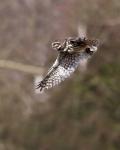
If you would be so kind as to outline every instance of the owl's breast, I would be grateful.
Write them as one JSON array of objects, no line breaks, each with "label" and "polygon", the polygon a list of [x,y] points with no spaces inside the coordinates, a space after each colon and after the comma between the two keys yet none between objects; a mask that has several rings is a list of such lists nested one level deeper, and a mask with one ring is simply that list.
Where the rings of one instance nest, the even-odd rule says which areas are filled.
[{"label": "owl's breast", "polygon": [[71,72],[75,72],[74,71],[77,67],[79,64],[80,58],[80,54],[76,53],[78,54],[74,53],[76,54],[67,54],[61,57],[60,62],[60,66],[67,70]]}]

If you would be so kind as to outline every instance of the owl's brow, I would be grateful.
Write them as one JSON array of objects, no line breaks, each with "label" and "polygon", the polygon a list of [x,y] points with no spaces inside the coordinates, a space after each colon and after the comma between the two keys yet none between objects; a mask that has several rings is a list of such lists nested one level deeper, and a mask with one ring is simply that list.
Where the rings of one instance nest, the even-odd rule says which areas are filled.
[{"label": "owl's brow", "polygon": [[76,45],[82,47],[86,46],[88,43],[86,38],[82,38],[78,37],[76,38],[69,38],[67,39],[71,45],[72,43],[74,47],[75,44]]},{"label": "owl's brow", "polygon": [[[59,45],[61,45],[59,50],[61,51],[67,47],[67,46],[73,42],[74,42],[73,47],[75,43],[76,45],[77,43],[77,47],[80,47],[93,46],[91,45],[95,46],[99,46],[99,40],[95,39],[89,40],[91,39],[76,37],[78,38],[73,38],[69,37],[67,38],[63,41],[64,42]],[[59,40],[58,42],[60,43]]]},{"label": "owl's brow", "polygon": [[100,43],[98,39],[88,40],[90,39],[86,40],[86,44],[88,45],[92,45],[98,47]]}]

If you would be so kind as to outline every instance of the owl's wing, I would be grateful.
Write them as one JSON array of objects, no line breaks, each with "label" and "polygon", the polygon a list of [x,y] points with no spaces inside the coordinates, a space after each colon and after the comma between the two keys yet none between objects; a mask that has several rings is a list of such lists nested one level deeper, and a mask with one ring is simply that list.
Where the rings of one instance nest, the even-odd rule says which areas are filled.
[{"label": "owl's wing", "polygon": [[51,68],[48,72],[48,73],[44,79],[38,84],[37,89],[40,89],[40,91],[44,91],[42,90],[47,89],[54,87],[53,86],[57,85],[61,82],[63,81],[70,76],[72,72],[74,72],[77,62],[76,64],[76,60],[75,56],[74,58],[71,57],[73,56],[70,54],[65,55],[61,57],[61,56],[58,58],[57,59]]}]

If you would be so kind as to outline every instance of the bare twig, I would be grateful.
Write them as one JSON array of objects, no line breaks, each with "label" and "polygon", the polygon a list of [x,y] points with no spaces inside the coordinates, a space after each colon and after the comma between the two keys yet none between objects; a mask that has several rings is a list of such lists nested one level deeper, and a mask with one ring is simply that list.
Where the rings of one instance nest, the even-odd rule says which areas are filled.
[{"label": "bare twig", "polygon": [[38,74],[42,74],[44,70],[43,69],[43,68],[30,65],[27,65],[20,63],[8,60],[0,60],[0,68],[6,69],[10,69],[23,72],[31,74],[36,74],[34,75]]}]

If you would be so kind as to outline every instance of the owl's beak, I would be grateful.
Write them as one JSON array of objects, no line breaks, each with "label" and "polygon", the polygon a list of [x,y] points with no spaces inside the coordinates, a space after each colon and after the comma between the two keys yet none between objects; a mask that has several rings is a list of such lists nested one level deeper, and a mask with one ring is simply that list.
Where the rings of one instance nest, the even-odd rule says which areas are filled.
[{"label": "owl's beak", "polygon": [[98,48],[96,46],[92,46],[91,51],[96,52]]}]

